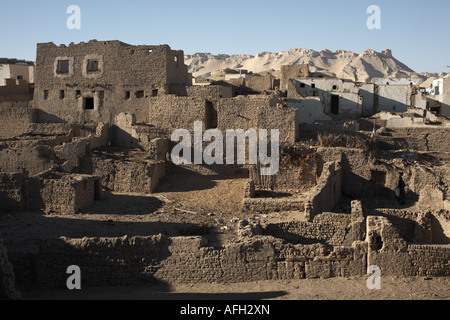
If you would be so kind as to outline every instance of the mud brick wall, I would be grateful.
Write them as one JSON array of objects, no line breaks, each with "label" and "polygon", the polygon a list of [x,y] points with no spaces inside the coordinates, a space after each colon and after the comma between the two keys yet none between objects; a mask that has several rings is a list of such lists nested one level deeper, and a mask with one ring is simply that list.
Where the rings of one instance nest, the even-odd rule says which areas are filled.
[{"label": "mud brick wall", "polygon": [[115,117],[114,124],[111,131],[111,144],[115,146],[129,148],[140,148],[144,150],[152,152],[152,141],[155,139],[162,138],[169,139],[171,132],[170,130],[143,124],[136,124],[136,115],[121,113]]},{"label": "mud brick wall", "polygon": [[429,212],[423,212],[409,211],[394,209],[377,209],[375,214],[381,215],[387,218],[399,232],[400,236],[408,242],[415,243],[432,243],[432,214]]},{"label": "mud brick wall", "polygon": [[100,177],[100,182],[103,188],[110,191],[119,192],[128,192],[142,194],[148,194],[154,191],[159,181],[165,174],[165,161],[160,161],[144,160],[140,161],[136,160],[115,160],[113,156],[109,157],[95,156],[82,158],[80,172]]},{"label": "mud brick wall", "polygon": [[283,155],[281,155],[281,161],[278,172],[269,179],[264,179],[260,174],[260,166],[251,165],[249,169],[250,178],[253,180],[257,189],[265,189],[269,188],[270,190],[282,192],[296,193],[300,191],[307,191],[316,186],[320,177],[323,165],[323,163],[319,160],[311,159],[297,163],[293,163],[288,160],[283,161]]},{"label": "mud brick wall", "polygon": [[395,129],[391,136],[379,136],[376,138],[380,140],[379,146],[383,149],[390,150],[413,150],[418,151],[441,152],[448,152],[450,149],[450,141],[446,138],[450,131],[448,128],[407,128]]},{"label": "mud brick wall", "polygon": [[27,198],[26,203],[27,209],[34,210],[43,210],[48,213],[67,214],[73,214],[86,207],[92,204],[99,194],[99,190],[96,190],[97,186],[95,181],[99,179],[91,176],[79,175],[65,175],[51,178],[31,178],[26,181],[26,190]]},{"label": "mud brick wall", "polygon": [[25,178],[23,174],[19,173],[14,173],[10,174],[4,173],[0,173],[0,213],[8,212],[13,211],[20,211],[24,209],[26,201],[25,198],[24,186]]},{"label": "mud brick wall", "polygon": [[263,234],[286,240],[290,243],[301,244],[306,244],[321,243],[336,246],[342,245],[346,242],[352,243],[354,239],[348,239],[351,237],[350,230],[350,215],[342,215],[342,219],[345,223],[338,224],[323,218],[313,221],[315,222],[297,221],[268,224],[263,228]]},{"label": "mud brick wall", "polygon": [[363,244],[330,251],[321,244],[308,245],[287,245],[271,237],[258,237],[217,248],[207,247],[204,239],[200,237],[188,237],[166,238],[160,235],[148,237],[116,238],[51,239],[42,243],[36,265],[36,276],[38,287],[58,287],[65,288],[68,275],[66,271],[68,266],[77,265],[81,268],[81,287],[115,285],[125,285],[149,283],[231,283],[263,280],[294,279],[357,275],[365,275],[365,248]]},{"label": "mud brick wall", "polygon": [[267,129],[270,135],[270,129],[278,129],[280,142],[294,143],[298,135],[298,115],[296,109],[281,107],[276,107],[281,101],[275,96],[240,96],[235,98],[219,100],[217,104],[217,123],[218,129],[224,131],[228,129],[241,129],[245,131],[249,129]]},{"label": "mud brick wall", "polygon": [[254,212],[265,213],[275,212],[282,211],[299,211],[303,212],[306,207],[307,199],[303,198],[299,196],[295,196],[291,197],[287,197],[279,199],[273,198],[255,198],[245,197],[243,201],[243,209]]},{"label": "mud brick wall", "polygon": [[413,266],[414,273],[420,276],[450,276],[450,246],[430,245],[408,245],[407,250],[412,262]]},{"label": "mud brick wall", "polygon": [[167,253],[168,240],[158,236],[153,237],[117,238],[49,239],[40,245],[40,253],[36,265],[36,277],[37,285],[43,287],[57,287],[66,288],[66,282],[69,275],[65,272],[69,266],[74,265],[80,266],[82,286],[94,286],[117,285],[156,283],[154,275],[158,263]]},{"label": "mud brick wall", "polygon": [[340,162],[329,162],[324,165],[321,177],[316,187],[313,188],[309,197],[306,211],[310,218],[312,219],[318,214],[325,212],[330,212],[339,201],[341,198],[342,172],[340,165]]},{"label": "mud brick wall", "polygon": [[[184,52],[171,50],[168,45],[152,46],[134,46],[118,41],[99,41],[93,40],[86,43],[63,45],[57,46],[52,43],[39,43],[37,47],[34,100],[35,107],[39,109],[39,122],[78,122],[83,123],[112,122],[114,116],[122,112],[135,113],[139,121],[147,122],[148,118],[147,108],[150,96],[167,94],[170,84],[189,84],[190,80],[184,60]],[[65,74],[55,74],[57,59],[69,60],[69,72]],[[99,71],[87,74],[87,59],[94,59],[98,61]],[[83,105],[84,98],[94,98],[94,110],[86,109]],[[65,92],[61,98],[61,90]]]},{"label": "mud brick wall", "polygon": [[0,107],[0,139],[5,139],[12,138],[19,135],[23,134],[27,132],[30,125],[36,119],[36,115],[34,109],[23,107]]},{"label": "mud brick wall", "polygon": [[206,100],[201,98],[179,97],[172,95],[168,95],[166,96],[151,98],[149,102],[148,112],[149,116],[149,123],[157,127],[166,128],[172,130],[179,129],[194,130],[194,121],[202,121],[204,125],[209,121],[206,116],[207,112],[207,107]]},{"label": "mud brick wall", "polygon": [[214,102],[222,98],[232,98],[232,91],[231,87],[224,86],[218,85],[196,86],[175,86],[171,85],[170,88],[170,93],[180,96],[186,96],[196,98],[203,98],[209,101]]}]

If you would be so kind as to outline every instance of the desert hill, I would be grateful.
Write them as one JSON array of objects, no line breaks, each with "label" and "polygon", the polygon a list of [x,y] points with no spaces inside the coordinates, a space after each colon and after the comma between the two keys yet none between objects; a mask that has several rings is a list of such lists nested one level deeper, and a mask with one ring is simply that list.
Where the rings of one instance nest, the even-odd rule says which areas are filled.
[{"label": "desert hill", "polygon": [[319,52],[308,49],[291,49],[293,50],[283,51],[277,53],[263,52],[255,56],[249,55],[214,55],[210,53],[197,53],[185,56],[185,62],[194,77],[205,78],[211,75],[215,70],[230,68],[235,69],[244,69],[255,73],[272,72],[280,70],[282,65],[309,64],[311,72],[327,71],[332,72],[340,78],[361,82],[369,81],[373,78],[377,77],[400,78],[419,77],[425,80],[427,77],[418,74],[401,62],[393,57],[392,53],[389,49],[379,52],[370,49],[358,54],[350,51],[340,50],[335,51],[325,50]]}]

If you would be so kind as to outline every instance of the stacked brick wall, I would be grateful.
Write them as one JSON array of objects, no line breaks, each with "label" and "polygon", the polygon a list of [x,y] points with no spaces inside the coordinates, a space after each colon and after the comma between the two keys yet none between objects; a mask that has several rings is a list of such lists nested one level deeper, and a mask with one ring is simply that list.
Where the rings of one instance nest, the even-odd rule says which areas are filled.
[{"label": "stacked brick wall", "polygon": [[217,119],[218,129],[224,131],[228,129],[241,129],[245,131],[249,129],[267,129],[270,135],[270,129],[279,129],[279,134],[280,142],[294,143],[298,135],[298,127],[297,110],[295,109],[276,106],[281,102],[276,96],[248,96],[246,97],[240,96],[232,99],[223,99],[218,102],[217,107]]},{"label": "stacked brick wall", "polygon": [[407,250],[412,262],[413,266],[414,273],[420,276],[450,276],[450,246],[436,245],[408,245]]},{"label": "stacked brick wall", "polygon": [[307,245],[287,245],[271,237],[257,237],[236,243],[229,244],[221,248],[207,247],[204,238],[197,237],[166,238],[162,236],[151,236],[153,237],[60,239],[47,240],[41,246],[36,268],[37,282],[39,286],[50,287],[65,287],[67,278],[66,270],[69,265],[78,265],[81,270],[81,282],[86,286],[116,285],[154,283],[227,283],[265,280],[339,277],[353,275],[363,275],[365,271],[364,244],[348,247],[341,247],[331,252],[321,244]]},{"label": "stacked brick wall", "polygon": [[310,218],[314,218],[318,214],[331,211],[341,198],[342,173],[339,162],[327,162],[324,166],[322,174],[316,187],[313,188],[308,198],[308,204],[306,210]]},{"label": "stacked brick wall", "polygon": [[205,124],[207,122],[206,115],[206,100],[201,98],[179,97],[171,95],[161,97],[151,98],[149,104],[149,123],[155,126],[172,130],[179,129],[193,130],[195,121],[201,121]]},{"label": "stacked brick wall", "polygon": [[[39,122],[81,122],[86,123],[111,122],[114,116],[122,112],[135,113],[139,120],[148,123],[148,114],[147,110],[150,97],[167,93],[170,84],[188,85],[190,81],[184,59],[183,51],[172,51],[168,45],[154,46],[134,46],[118,41],[93,41],[85,43],[56,46],[52,43],[41,43],[37,45],[34,102],[35,107],[39,109]],[[67,74],[55,74],[57,59],[63,59],[69,61],[69,69]],[[86,59],[94,59],[98,61],[99,70],[91,74],[86,74]],[[84,98],[94,98],[94,109],[86,109]]]},{"label": "stacked brick wall", "polygon": [[26,208],[32,210],[43,210],[44,212],[62,214],[73,214],[82,209],[87,207],[93,203],[96,197],[100,197],[100,190],[95,189],[100,187],[95,183],[99,178],[85,175],[50,175],[49,177],[31,178],[25,182],[25,188],[27,196],[26,201]]},{"label": "stacked brick wall", "polygon": [[27,132],[30,125],[35,119],[35,113],[33,109],[25,107],[0,107],[0,139],[5,139],[12,138],[19,135],[23,134]]},{"label": "stacked brick wall", "polygon": [[100,181],[103,188],[110,191],[119,192],[127,192],[143,194],[148,194],[154,191],[159,181],[165,174],[165,161],[141,160],[130,160],[114,159],[114,155],[109,157],[101,154],[95,155],[91,157],[86,157],[82,158],[80,172],[100,177]]},{"label": "stacked brick wall", "polygon": [[330,245],[342,245],[344,242],[349,231],[349,226],[341,226],[330,223],[318,223],[302,221],[295,221],[291,222],[287,222],[272,224],[268,224],[263,230],[263,234],[286,240],[290,243],[299,244],[312,244],[317,242]]}]

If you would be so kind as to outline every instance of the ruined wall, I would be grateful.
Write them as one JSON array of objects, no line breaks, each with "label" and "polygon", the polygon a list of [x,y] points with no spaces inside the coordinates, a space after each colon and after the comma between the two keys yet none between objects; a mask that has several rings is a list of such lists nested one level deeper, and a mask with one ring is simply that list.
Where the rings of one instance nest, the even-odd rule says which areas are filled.
[{"label": "ruined wall", "polygon": [[[154,46],[133,46],[117,41],[92,41],[86,43],[74,44],[57,46],[52,43],[38,44],[37,49],[34,103],[35,107],[40,109],[38,116],[40,122],[78,122],[82,123],[95,122],[112,122],[114,116],[122,112],[135,113],[139,122],[148,122],[148,101],[150,97],[168,93],[170,84],[189,84],[188,75],[183,56],[180,52],[171,50],[168,45]],[[59,59],[68,61],[68,66],[64,73],[57,73]],[[97,61],[97,71],[88,71],[88,60]]]},{"label": "ruined wall", "polygon": [[396,228],[384,217],[367,217],[367,237],[366,241],[368,244],[368,265],[376,265],[380,267],[382,275],[399,276],[448,276],[450,273],[450,266],[449,262],[450,254],[450,246],[446,245],[408,245],[405,240],[401,238]]},{"label": "ruined wall", "polygon": [[217,125],[218,129],[224,131],[228,129],[241,129],[245,131],[249,129],[279,129],[279,134],[280,142],[294,143],[298,137],[298,115],[296,110],[291,108],[279,107],[280,100],[275,96],[252,96],[242,97],[240,96],[232,99],[223,99],[218,102],[217,113],[218,120]]},{"label": "ruined wall", "polygon": [[83,286],[122,285],[152,283],[228,283],[267,280],[340,277],[365,274],[364,245],[358,245],[337,249],[331,252],[322,245],[287,245],[271,237],[256,237],[237,243],[233,243],[220,248],[208,247],[202,237],[189,237],[167,238],[161,236],[113,238],[54,239],[44,242],[41,246],[36,269],[37,283],[44,287],[65,287],[67,276],[66,272],[67,266],[75,264],[81,267]]},{"label": "ruined wall", "polygon": [[55,165],[55,159],[53,151],[50,147],[42,145],[34,145],[30,146],[19,144],[20,145],[4,143],[0,145],[0,167],[1,171],[9,173],[20,172],[25,169],[30,175],[35,175],[48,170]]},{"label": "ruined wall", "polygon": [[[323,170],[317,185],[310,190],[306,195],[301,194],[288,194],[280,196],[259,196],[256,191],[248,192],[257,186],[261,187],[267,185],[272,185],[271,181],[266,183],[260,178],[256,177],[258,182],[252,180],[248,182],[249,186],[244,194],[243,207],[246,210],[266,213],[280,211],[295,211],[306,212],[309,219],[313,219],[317,215],[332,210],[341,197],[341,192],[342,176],[341,169],[337,163],[331,162],[324,165]],[[271,180],[274,179],[271,175],[267,179]],[[255,176],[254,171],[251,176]]]},{"label": "ruined wall", "polygon": [[194,129],[194,121],[202,121],[204,125],[208,125],[209,121],[207,118],[207,105],[206,100],[201,98],[179,97],[171,95],[161,97],[151,98],[149,102],[148,113],[149,123],[155,126],[171,130],[184,129],[191,131]]},{"label": "ruined wall", "polygon": [[441,152],[448,152],[450,149],[450,141],[446,138],[450,130],[445,128],[435,128],[430,126],[426,128],[399,128],[393,129],[393,132],[391,136],[378,136],[377,138],[380,142],[379,144],[381,149],[388,150],[413,150],[418,151]]},{"label": "ruined wall", "polygon": [[341,195],[343,175],[340,162],[336,161],[337,162],[329,162],[324,165],[318,184],[310,192],[310,194],[307,200],[306,210],[305,210],[310,219],[314,218],[318,214],[325,212],[329,212],[333,210],[335,206],[341,199]]},{"label": "ruined wall", "polygon": [[348,237],[350,228],[350,215],[346,215],[341,218],[345,220],[343,224],[335,220],[326,222],[316,222],[298,221],[275,223],[264,226],[263,230],[263,234],[286,240],[290,243],[297,244],[307,244],[320,243],[335,246],[343,245],[345,241],[352,243]]},{"label": "ruined wall", "polygon": [[27,107],[0,107],[0,139],[5,139],[12,138],[19,135],[23,134],[27,132],[30,124],[36,120],[36,115],[35,110]]},{"label": "ruined wall", "polygon": [[[115,117],[111,132],[111,145],[119,147],[130,148],[140,148],[146,151],[152,151],[153,154],[158,153],[167,152],[161,149],[159,150],[151,150],[155,147],[154,142],[155,139],[161,139],[167,141],[170,137],[170,130],[143,124],[136,124],[136,118],[134,114],[129,114],[121,113]],[[168,146],[165,147],[167,150]]]},{"label": "ruined wall", "polygon": [[25,195],[24,186],[25,176],[20,173],[14,173],[10,174],[4,173],[0,173],[0,213],[19,211],[24,210],[26,202]]},{"label": "ruined wall", "polygon": [[[338,159],[342,159],[341,163],[342,173],[342,192],[356,198],[367,196],[373,196],[372,190],[374,189],[371,183],[372,175],[371,169],[375,168],[373,160],[368,153],[361,149],[343,148],[319,148],[317,151],[325,163],[331,161]],[[385,172],[386,176],[384,183],[379,183],[381,189],[393,184],[392,189],[395,188],[395,183],[399,176],[394,173],[390,173],[388,169],[382,167],[378,169],[381,172]]]},{"label": "ruined wall", "polygon": [[297,196],[284,197],[280,198],[259,198],[254,196],[252,197],[244,197],[243,202],[243,209],[251,212],[266,213],[274,212],[293,211],[304,212],[306,207],[307,201],[305,198],[297,195]]},{"label": "ruined wall", "polygon": [[66,214],[73,214],[89,206],[101,198],[101,192],[98,181],[98,177],[86,175],[72,175],[51,173],[38,178],[31,178],[25,181],[25,191],[27,195],[26,204],[27,209],[32,210],[42,210],[47,213]]},{"label": "ruined wall", "polygon": [[170,88],[170,94],[174,94],[180,96],[186,96],[194,98],[202,98],[214,102],[222,98],[232,98],[233,96],[231,87],[222,85],[216,85],[194,86],[179,86],[172,85]]},{"label": "ruined wall", "polygon": [[419,276],[427,276],[431,277],[448,276],[450,275],[450,246],[428,245],[408,245],[407,250],[413,265],[413,273]]},{"label": "ruined wall", "polygon": [[165,165],[164,161],[145,160],[121,158],[113,154],[95,153],[91,156],[82,158],[80,172],[100,177],[101,186],[106,190],[116,192],[146,194],[152,193],[155,189],[159,181],[165,174]]},{"label": "ruined wall", "polygon": [[307,159],[306,161],[300,164],[287,164],[281,163],[278,173],[268,178],[264,178],[260,174],[259,166],[250,166],[249,171],[249,176],[254,182],[256,189],[269,189],[273,191],[296,193],[300,191],[306,191],[316,186],[321,174],[322,164],[313,159]]}]

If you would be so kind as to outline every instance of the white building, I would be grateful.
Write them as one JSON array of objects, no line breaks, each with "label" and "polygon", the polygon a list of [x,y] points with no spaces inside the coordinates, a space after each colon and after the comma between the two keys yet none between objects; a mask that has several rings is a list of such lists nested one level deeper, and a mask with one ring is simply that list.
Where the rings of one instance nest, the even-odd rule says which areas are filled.
[{"label": "white building", "polygon": [[0,86],[6,86],[6,79],[25,80],[30,84],[34,83],[34,67],[24,63],[20,63],[16,64],[0,64]]}]

